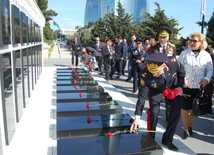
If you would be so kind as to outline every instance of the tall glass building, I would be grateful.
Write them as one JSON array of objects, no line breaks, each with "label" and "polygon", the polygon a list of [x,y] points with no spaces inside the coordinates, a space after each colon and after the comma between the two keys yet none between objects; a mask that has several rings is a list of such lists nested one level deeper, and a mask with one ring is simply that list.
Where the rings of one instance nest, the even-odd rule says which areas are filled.
[{"label": "tall glass building", "polygon": [[137,24],[141,21],[146,21],[145,12],[149,12],[149,0],[87,0],[86,5],[85,14],[85,18],[84,25],[88,25],[89,22],[92,21],[94,22],[98,20],[100,16],[102,19],[108,13],[113,13],[117,14],[117,10],[118,2],[120,1],[123,7],[130,16],[132,14],[134,18],[133,21],[136,21],[136,25]]}]

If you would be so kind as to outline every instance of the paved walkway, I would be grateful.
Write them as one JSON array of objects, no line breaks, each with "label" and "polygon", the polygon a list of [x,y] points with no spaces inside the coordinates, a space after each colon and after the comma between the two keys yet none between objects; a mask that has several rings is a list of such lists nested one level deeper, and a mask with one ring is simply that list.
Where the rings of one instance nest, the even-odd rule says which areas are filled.
[{"label": "paved walkway", "polygon": [[[197,117],[194,122],[193,125],[193,130],[194,134],[190,137],[185,140],[182,139],[183,135],[183,127],[182,120],[179,122],[175,137],[181,141],[184,144],[196,153],[200,155],[204,154],[202,155],[214,154],[214,134],[213,130],[214,124],[214,115],[204,115],[206,116]],[[52,57],[49,59],[44,60],[44,66],[47,67],[60,67],[71,66],[71,61],[70,57],[71,57],[70,51],[66,48],[60,48],[60,51],[61,59],[58,57],[57,59],[57,53],[59,56],[59,54],[58,47],[56,46],[53,51],[53,52],[56,57]],[[122,76],[121,79],[118,79],[114,78],[114,80],[110,80],[109,83],[113,85],[115,88],[123,94],[135,104],[137,100],[137,93],[133,94],[132,91],[132,81],[130,82],[124,82],[127,77],[127,73],[126,72],[126,76]],[[159,121],[158,122],[161,126],[166,127],[167,124],[165,120],[165,107],[163,102],[161,106],[159,117]],[[144,113],[142,117],[144,120],[146,116],[145,112],[148,108],[148,102],[146,102]],[[134,114],[134,110],[132,109],[133,114],[132,112],[131,116],[135,115]],[[214,105],[213,107],[213,112],[214,110]]]}]

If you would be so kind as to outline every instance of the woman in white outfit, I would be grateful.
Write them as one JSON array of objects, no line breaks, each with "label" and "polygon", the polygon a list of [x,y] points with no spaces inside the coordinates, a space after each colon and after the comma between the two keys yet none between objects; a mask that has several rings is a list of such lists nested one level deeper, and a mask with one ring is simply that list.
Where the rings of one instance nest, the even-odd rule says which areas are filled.
[{"label": "woman in white outfit", "polygon": [[[212,60],[210,54],[206,51],[205,50],[207,47],[207,43],[203,34],[199,33],[192,33],[190,37],[191,37],[190,41],[189,42],[189,48],[185,49],[180,55],[178,59],[183,66],[184,64],[185,72],[185,78],[183,92],[185,94],[191,95],[191,97],[187,97],[187,98],[182,97],[181,102],[181,112],[184,128],[184,139],[185,139],[190,135],[192,135],[192,124],[195,118],[196,117],[192,115],[192,110],[193,100],[196,96],[199,89],[201,85],[204,87],[209,83],[211,78],[213,74],[213,69]],[[190,115],[188,118],[189,109],[190,111]]]}]

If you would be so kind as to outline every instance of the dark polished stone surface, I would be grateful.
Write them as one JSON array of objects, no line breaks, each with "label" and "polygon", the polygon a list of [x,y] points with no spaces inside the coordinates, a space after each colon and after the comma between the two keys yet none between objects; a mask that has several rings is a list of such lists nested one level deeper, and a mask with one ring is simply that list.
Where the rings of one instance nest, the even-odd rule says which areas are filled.
[{"label": "dark polished stone surface", "polygon": [[[70,117],[57,118],[57,139],[76,138],[81,137],[85,137],[98,136],[103,135],[109,132],[121,131],[126,130],[124,129],[129,130],[130,127],[133,120],[129,115],[125,114],[114,114],[110,115],[102,115],[90,116]],[[91,119],[88,123],[88,117],[91,117]]]},{"label": "dark polished stone surface", "polygon": [[[87,102],[71,103],[65,103],[57,104],[57,117],[66,117],[83,116],[102,115],[117,114],[122,114],[122,107],[115,101],[102,101],[100,102]],[[88,108],[87,106],[88,103],[91,105]]]},{"label": "dark polished stone surface", "polygon": [[111,101],[112,99],[112,98],[108,93],[104,92],[96,92],[92,93],[82,92],[82,97],[80,97],[80,93],[57,93],[57,103],[74,102],[81,102],[88,101],[86,102],[95,101]]},{"label": "dark polished stone surface", "polygon": [[57,68],[57,71],[70,70],[74,69],[72,70],[76,71],[78,70],[79,71],[86,71],[84,70],[86,69],[82,68],[70,67],[73,69],[68,69],[68,67],[60,67],[62,68]]},{"label": "dark polished stone surface", "polygon": [[161,155],[163,154],[163,150],[147,133],[143,132],[138,132],[138,134],[134,133],[130,134],[120,134],[114,135],[110,139],[107,135],[103,136],[95,137],[78,138],[72,139],[65,139],[57,140],[57,154],[60,155],[76,154],[81,155],[124,155],[128,154],[137,155],[141,154],[148,155]]},{"label": "dark polished stone surface", "polygon": [[57,93],[70,93],[85,92],[91,92],[89,93],[96,92],[104,92],[104,90],[101,86],[95,85],[97,86],[93,86],[85,85],[86,86],[82,85],[74,85],[72,86],[57,86],[56,91],[57,89]]},{"label": "dark polished stone surface", "polygon": [[[69,73],[56,73],[57,76],[71,76],[75,75],[75,73],[73,72]],[[78,75],[81,76],[79,75],[84,76],[90,76],[91,74],[79,72],[76,72],[76,76],[77,75]]]},{"label": "dark polished stone surface", "polygon": [[57,70],[57,73],[72,73],[70,72],[75,73],[75,72],[78,73],[87,73],[89,71],[83,70],[73,70],[75,71],[70,70],[66,69],[68,70]]},{"label": "dark polished stone surface", "polygon": [[[56,78],[57,79],[57,81],[64,81],[64,80],[77,80],[80,81],[80,80],[93,80],[93,77],[90,76],[80,76],[78,75],[76,76],[76,75],[70,76],[70,77],[69,76],[60,76]],[[77,76],[79,76],[78,78]]]},{"label": "dark polished stone surface", "polygon": [[94,80],[66,80],[62,81],[58,81],[56,82],[57,86],[73,85],[98,85],[98,83]]}]

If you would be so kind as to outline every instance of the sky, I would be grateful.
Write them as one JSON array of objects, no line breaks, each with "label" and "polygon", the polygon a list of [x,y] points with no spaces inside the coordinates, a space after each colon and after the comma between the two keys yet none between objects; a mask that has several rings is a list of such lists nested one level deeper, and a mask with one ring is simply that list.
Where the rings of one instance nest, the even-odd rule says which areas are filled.
[{"label": "sky", "polygon": [[[192,32],[201,32],[201,28],[195,22],[203,20],[200,18],[201,6],[201,0],[149,0],[149,13],[154,16],[155,10],[158,7],[155,5],[155,1],[159,3],[162,10],[165,10],[165,13],[168,18],[175,18],[179,23],[179,28],[183,27],[183,29],[179,32],[181,36],[185,38],[189,36]],[[62,0],[58,1],[54,0],[48,0],[48,9],[51,9],[58,13],[58,14],[54,19],[60,27],[60,28],[71,29],[75,29],[75,26],[79,25],[84,26],[84,17],[86,1],[88,0]],[[205,21],[209,21],[214,11],[214,0],[206,0]],[[54,30],[58,28],[54,26],[50,27],[54,29]],[[204,29],[204,34],[206,33],[206,29]]]}]

